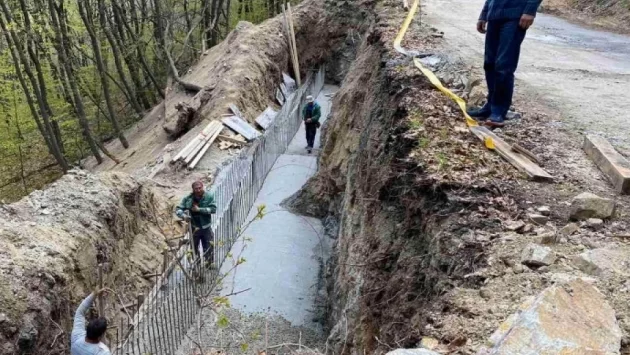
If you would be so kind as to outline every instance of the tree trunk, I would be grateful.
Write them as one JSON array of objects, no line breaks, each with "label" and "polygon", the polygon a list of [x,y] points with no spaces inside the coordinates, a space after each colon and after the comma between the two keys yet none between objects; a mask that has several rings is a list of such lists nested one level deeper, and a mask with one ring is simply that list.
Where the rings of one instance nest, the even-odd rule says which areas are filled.
[{"label": "tree trunk", "polygon": [[128,83],[126,78],[126,74],[120,58],[121,56],[119,47],[112,33],[106,20],[106,10],[104,0],[98,0],[98,4],[99,20],[104,33],[112,49],[113,58],[118,75],[124,89],[128,94],[129,102],[138,115],[142,118],[143,110],[137,100],[134,91]]},{"label": "tree trunk", "polygon": [[83,104],[82,98],[78,89],[73,66],[68,56],[71,46],[65,22],[60,20],[64,18],[63,4],[63,0],[61,0],[61,6],[56,6],[55,0],[48,0],[49,4],[49,11],[51,15],[51,23],[54,29],[55,35],[55,45],[59,59],[64,68],[67,78],[67,82],[73,97],[73,107],[75,112],[84,137],[99,165],[104,161],[100,153],[97,143],[94,139],[90,129]]},{"label": "tree trunk", "polygon": [[[160,96],[160,97],[165,98],[165,96],[163,91],[149,66],[144,53],[144,46],[133,31],[129,25],[126,21],[122,21],[124,26],[129,34],[132,38],[131,39],[137,48],[138,58],[145,73],[149,76],[150,80],[153,84]],[[116,11],[122,10],[115,4],[113,4]]]},{"label": "tree trunk", "polygon": [[[134,85],[136,96],[141,103],[144,109],[150,109],[152,105],[146,94],[145,90],[138,66],[135,59],[132,57],[133,50],[129,51],[128,47],[132,48],[138,44],[132,43],[128,46],[125,45],[125,39],[126,39],[124,26],[121,24],[125,19],[121,19],[118,11],[115,5],[113,7],[113,20],[111,17],[109,22],[112,27],[116,29],[116,30],[112,32],[113,37],[117,43],[118,47],[122,49],[124,53],[123,58],[129,70],[129,74]],[[133,22],[137,22],[136,18]],[[133,4],[135,1],[131,1]]]},{"label": "tree trunk", "polygon": [[78,5],[79,13],[86,27],[91,42],[104,96],[105,101],[109,114],[109,118],[115,132],[124,148],[128,148],[129,144],[121,129],[113,107],[110,91],[108,78],[105,72],[105,67],[98,39],[95,32],[94,25],[90,19],[86,5],[83,0],[79,0]]},{"label": "tree trunk", "polygon": [[[60,149],[54,133],[52,131],[49,114],[43,100],[38,82],[31,69],[18,36],[13,28],[9,29],[0,15],[0,26],[5,35],[8,46],[12,48],[11,52],[15,68],[19,78],[21,77],[20,66],[22,66],[30,81],[43,119],[43,124],[38,123],[38,127],[44,136],[47,142],[49,150],[65,173],[69,169],[69,165]],[[5,1],[0,1],[0,7],[6,18],[7,22],[13,24],[13,19],[10,11]],[[21,84],[28,99],[30,91],[22,76]],[[38,121],[38,113],[33,104],[30,108],[34,118]]]}]

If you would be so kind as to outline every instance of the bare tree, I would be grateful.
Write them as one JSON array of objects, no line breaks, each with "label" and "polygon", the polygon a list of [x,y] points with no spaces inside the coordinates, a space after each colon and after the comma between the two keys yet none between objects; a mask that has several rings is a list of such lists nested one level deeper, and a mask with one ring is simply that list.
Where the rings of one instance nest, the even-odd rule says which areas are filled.
[{"label": "bare tree", "polygon": [[129,144],[120,126],[113,106],[109,84],[109,81],[106,74],[106,69],[101,51],[100,43],[96,34],[93,18],[88,10],[86,5],[89,5],[88,0],[81,0],[77,1],[79,13],[89,35],[96,64],[99,75],[108,113],[108,117],[113,127],[115,132],[124,148],[128,148]]}]

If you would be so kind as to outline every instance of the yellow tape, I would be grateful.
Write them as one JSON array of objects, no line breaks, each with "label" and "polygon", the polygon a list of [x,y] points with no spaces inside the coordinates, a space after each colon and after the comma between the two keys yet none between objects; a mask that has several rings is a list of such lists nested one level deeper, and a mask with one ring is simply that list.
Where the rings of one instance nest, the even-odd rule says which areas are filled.
[{"label": "yellow tape", "polygon": [[[442,84],[432,71],[424,67],[418,59],[414,57],[414,64],[430,81],[437,88],[458,104],[464,115],[466,123],[469,127],[473,127],[478,126],[478,123],[467,114],[466,103],[464,100],[444,86]],[[414,0],[409,12],[400,29],[394,41],[394,48],[399,52],[406,55],[406,51],[402,48],[401,43],[408,28],[419,7],[419,0]]]},{"label": "yellow tape", "polygon": [[490,137],[485,137],[484,142],[487,149],[494,150],[495,148],[494,142],[492,138]]},{"label": "yellow tape", "polygon": [[404,54],[407,52],[401,47],[401,43],[404,36],[416,13],[419,6],[419,0],[414,0],[414,1],[405,20],[404,21],[394,41],[394,48],[398,51]]}]

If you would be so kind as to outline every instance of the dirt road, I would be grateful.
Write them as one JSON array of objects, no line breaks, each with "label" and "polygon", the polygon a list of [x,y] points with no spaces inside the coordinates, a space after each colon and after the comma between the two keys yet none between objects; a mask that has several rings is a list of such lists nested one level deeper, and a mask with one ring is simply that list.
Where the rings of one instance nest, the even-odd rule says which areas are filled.
[{"label": "dirt road", "polygon": [[[520,64],[517,73],[517,91],[521,93],[531,93],[530,97],[558,109],[562,114],[562,123],[574,130],[600,134],[606,137],[623,153],[630,156],[630,47],[630,37],[584,28],[552,16],[539,14],[523,45]],[[444,32],[446,41],[452,46],[457,46],[467,63],[476,63],[482,68],[484,36],[476,32],[476,21],[485,0],[425,0],[421,20]],[[516,107],[522,111],[527,107]]]}]

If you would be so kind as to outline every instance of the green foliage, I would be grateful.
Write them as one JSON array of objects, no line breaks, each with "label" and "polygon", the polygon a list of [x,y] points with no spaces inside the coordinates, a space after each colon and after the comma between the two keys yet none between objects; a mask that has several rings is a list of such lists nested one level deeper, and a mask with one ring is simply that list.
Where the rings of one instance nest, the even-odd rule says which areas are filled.
[{"label": "green foliage", "polygon": [[218,319],[217,322],[217,326],[220,328],[227,328],[229,325],[229,321],[227,317],[223,314],[220,314]]},{"label": "green foliage", "polygon": [[[158,91],[141,65],[140,55],[144,56],[146,63],[162,90],[169,74],[163,47],[159,44],[155,7],[137,8],[139,22],[137,28],[132,21],[129,0],[104,0],[108,19],[112,22],[105,27],[99,21],[97,0],[86,1],[106,66],[114,109],[122,128],[129,127],[140,118],[130,101],[132,97],[138,99],[143,96],[148,104],[147,110],[158,102]],[[0,200],[10,202],[58,178],[61,172],[47,146],[30,110],[25,92],[19,82],[8,42],[0,30]],[[6,26],[15,31],[23,46],[28,44],[35,49],[37,60],[28,62],[35,73],[35,61],[41,68],[51,119],[58,125],[63,153],[68,162],[75,164],[89,157],[91,153],[72,103],[72,95],[64,86],[63,66],[56,47],[56,35],[47,1],[26,0],[31,27],[28,29],[18,0],[6,0],[14,20]],[[87,29],[78,11],[77,0],[63,0],[64,17],[68,28],[70,59],[91,132],[97,141],[107,142],[115,138],[115,132],[106,113],[103,91]],[[203,32],[202,9],[206,0],[158,0],[162,12],[163,26],[168,25],[167,50],[180,61],[175,64],[182,73],[200,57],[203,46]],[[261,22],[280,11],[280,0],[223,0],[224,9],[221,14],[229,14],[229,18],[220,17],[212,39],[219,41],[240,21]],[[122,75],[115,64],[113,49],[106,35],[106,27],[118,36],[113,19],[117,5],[122,10],[129,27],[121,26],[123,33],[121,51]],[[131,58],[130,63],[137,65],[136,71],[142,87],[136,87],[132,79],[132,69],[124,58]],[[131,93],[123,85],[125,81],[133,87]],[[27,79],[27,84],[32,95],[35,90]],[[135,39],[128,33],[136,30]],[[265,214],[259,210],[259,219]],[[212,5],[218,0],[208,0]],[[53,0],[60,5],[62,0]],[[20,70],[25,74],[23,65]],[[269,9],[270,3],[275,9]]]}]

